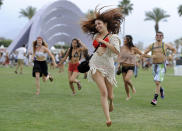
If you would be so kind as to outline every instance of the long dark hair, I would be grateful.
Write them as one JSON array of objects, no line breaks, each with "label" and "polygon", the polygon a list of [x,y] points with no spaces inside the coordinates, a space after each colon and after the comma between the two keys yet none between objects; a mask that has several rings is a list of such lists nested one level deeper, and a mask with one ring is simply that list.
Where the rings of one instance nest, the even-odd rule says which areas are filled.
[{"label": "long dark hair", "polygon": [[133,43],[133,39],[131,35],[126,35],[125,38],[127,41],[127,46],[130,50],[132,47],[135,47]]},{"label": "long dark hair", "polygon": [[96,6],[95,10],[94,15],[90,14],[88,16],[86,19],[81,21],[81,27],[83,31],[84,32],[93,36],[97,33],[98,33],[97,29],[95,27],[95,22],[96,20],[100,20],[104,22],[105,23],[107,23],[107,27],[108,31],[112,34],[118,34],[120,30],[120,24],[122,23],[123,19],[122,11],[121,8],[116,8],[107,10],[102,13],[100,11],[104,8],[108,6],[105,6],[99,9]]},{"label": "long dark hair", "polygon": [[[69,55],[69,60],[71,60],[72,56],[72,49],[73,51],[72,42],[75,40],[77,43],[77,48],[80,48],[81,46],[81,45],[78,40],[79,39],[74,38],[74,40],[73,38],[70,46]],[[81,55],[80,56],[81,58]]]}]

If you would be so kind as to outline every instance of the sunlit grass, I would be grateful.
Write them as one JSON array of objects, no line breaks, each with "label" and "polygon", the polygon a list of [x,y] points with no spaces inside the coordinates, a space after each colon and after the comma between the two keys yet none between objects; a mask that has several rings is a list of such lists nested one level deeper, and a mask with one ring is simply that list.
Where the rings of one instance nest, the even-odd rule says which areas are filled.
[{"label": "sunlit grass", "polygon": [[128,101],[124,100],[126,96],[121,76],[117,76],[118,84],[118,88],[114,88],[114,110],[111,114],[111,118],[113,123],[111,127],[107,128],[105,124],[105,118],[100,103],[100,96],[99,91],[95,84],[83,79],[83,75],[78,76],[82,83],[82,90],[77,92],[77,96],[72,96],[71,91],[69,88],[67,74],[67,68],[65,68],[65,72],[59,74],[57,69],[50,71],[55,78],[53,83],[49,82],[45,83],[41,82],[41,89],[40,96],[35,95],[36,88],[35,87],[35,80],[31,75],[32,67],[26,67],[23,75],[19,75],[14,74],[14,68],[0,67],[0,131],[108,131],[178,131],[182,131],[182,77],[172,76],[173,72],[172,68],[168,70],[163,83],[165,90],[165,99],[161,100],[159,97],[158,105],[155,107],[149,104],[153,97],[155,86],[152,79],[151,70],[145,71],[140,70],[138,79],[133,78],[132,80],[137,91],[137,93]]}]

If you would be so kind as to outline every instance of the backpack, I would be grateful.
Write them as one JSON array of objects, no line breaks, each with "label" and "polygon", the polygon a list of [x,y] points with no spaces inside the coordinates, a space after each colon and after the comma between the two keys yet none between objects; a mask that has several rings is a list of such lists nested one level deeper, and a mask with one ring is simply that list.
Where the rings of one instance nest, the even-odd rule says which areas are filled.
[{"label": "backpack", "polygon": [[[162,49],[163,53],[166,57],[165,46],[164,42],[163,41],[161,47],[162,45]],[[152,52],[153,55],[154,44],[153,42],[151,50]]]}]

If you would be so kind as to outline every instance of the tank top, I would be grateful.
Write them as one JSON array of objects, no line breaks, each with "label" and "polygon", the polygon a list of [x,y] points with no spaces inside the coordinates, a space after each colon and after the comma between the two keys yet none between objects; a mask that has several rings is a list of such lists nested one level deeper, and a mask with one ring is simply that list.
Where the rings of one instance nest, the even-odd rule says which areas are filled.
[{"label": "tank top", "polygon": [[119,55],[118,60],[121,64],[125,64],[134,65],[136,64],[136,55],[135,54],[131,52],[126,50],[123,45],[120,50],[120,54]]},{"label": "tank top", "polygon": [[36,59],[37,57],[41,57],[45,59],[46,59],[46,53],[40,51],[36,51],[35,54]]}]

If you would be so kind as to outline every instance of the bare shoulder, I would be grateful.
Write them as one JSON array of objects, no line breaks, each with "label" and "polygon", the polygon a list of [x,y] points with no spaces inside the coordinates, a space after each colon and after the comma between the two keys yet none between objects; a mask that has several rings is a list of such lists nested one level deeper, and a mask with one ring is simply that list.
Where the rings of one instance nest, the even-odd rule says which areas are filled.
[{"label": "bare shoulder", "polygon": [[136,53],[140,52],[140,50],[136,47],[132,47],[131,49]]},{"label": "bare shoulder", "polygon": [[165,45],[165,48],[176,52],[176,50],[173,44],[169,43]]},{"label": "bare shoulder", "polygon": [[134,50],[138,50],[138,48],[137,47],[133,47],[130,49]]},{"label": "bare shoulder", "polygon": [[149,44],[148,48],[152,48],[153,45],[154,47],[155,43],[155,42],[151,44]]},{"label": "bare shoulder", "polygon": [[48,48],[44,46],[42,46],[43,51],[44,50],[48,50]]},{"label": "bare shoulder", "polygon": [[153,44],[149,44],[146,49],[147,50],[152,50],[152,45],[153,47],[155,43],[151,43]]}]

